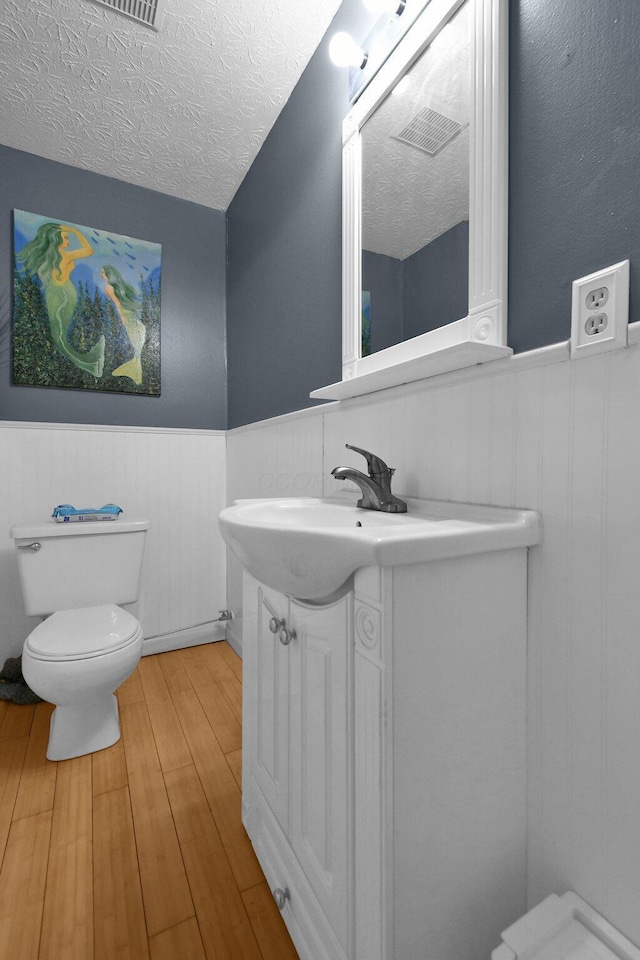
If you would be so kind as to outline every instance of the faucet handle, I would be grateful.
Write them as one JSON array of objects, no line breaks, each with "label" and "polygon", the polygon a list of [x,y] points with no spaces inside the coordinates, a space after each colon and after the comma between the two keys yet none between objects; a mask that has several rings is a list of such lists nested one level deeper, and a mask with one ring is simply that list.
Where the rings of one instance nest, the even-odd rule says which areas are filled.
[{"label": "faucet handle", "polygon": [[353,445],[346,443],[345,447],[364,456],[367,460],[369,476],[373,478],[378,475],[382,475],[391,477],[393,469],[388,467],[382,459],[368,451]]}]

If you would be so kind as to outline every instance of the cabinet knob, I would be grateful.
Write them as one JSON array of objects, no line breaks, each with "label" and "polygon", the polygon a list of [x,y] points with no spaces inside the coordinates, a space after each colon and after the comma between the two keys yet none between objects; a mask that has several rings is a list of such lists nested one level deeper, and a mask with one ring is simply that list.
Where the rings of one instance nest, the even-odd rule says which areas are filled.
[{"label": "cabinet knob", "polygon": [[280,630],[279,635],[279,639],[282,644],[286,646],[290,644],[292,640],[296,639],[297,635],[295,630],[288,630],[284,625]]},{"label": "cabinet knob", "polygon": [[284,890],[281,888],[277,888],[273,890],[273,896],[277,906],[279,910],[283,910],[287,900],[290,900],[291,896],[288,886]]},{"label": "cabinet knob", "polygon": [[271,617],[269,624],[269,629],[274,635],[280,630],[285,627],[285,622],[284,618],[280,619],[275,617]]}]

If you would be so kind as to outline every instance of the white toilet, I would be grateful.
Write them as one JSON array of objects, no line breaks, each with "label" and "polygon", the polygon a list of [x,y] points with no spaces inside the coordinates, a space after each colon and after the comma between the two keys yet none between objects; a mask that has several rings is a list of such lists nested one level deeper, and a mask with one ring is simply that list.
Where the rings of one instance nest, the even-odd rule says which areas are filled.
[{"label": "white toilet", "polygon": [[10,534],[15,543],[26,614],[47,617],[25,640],[22,657],[22,672],[29,687],[43,699],[56,705],[51,720],[47,759],[65,760],[107,748],[120,738],[117,701],[113,692],[134,670],[142,653],[142,630],[137,618],[116,604],[129,604],[137,599],[148,520],[59,523],[53,520],[35,524],[13,525]]}]

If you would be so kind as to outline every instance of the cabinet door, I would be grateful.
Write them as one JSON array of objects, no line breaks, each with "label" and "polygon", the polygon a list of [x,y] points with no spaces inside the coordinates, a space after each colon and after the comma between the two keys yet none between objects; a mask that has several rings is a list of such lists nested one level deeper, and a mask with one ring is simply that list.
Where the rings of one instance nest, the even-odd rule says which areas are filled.
[{"label": "cabinet door", "polygon": [[245,575],[244,629],[243,787],[245,809],[251,818],[251,810],[255,805],[254,783],[258,787],[286,834],[288,826],[289,798],[289,650],[279,640],[279,629],[272,633],[271,620],[288,619],[288,599]]},{"label": "cabinet door", "polygon": [[350,956],[351,924],[350,914],[351,828],[349,813],[350,792],[351,728],[348,693],[351,681],[351,642],[352,598],[350,594],[334,604],[324,607],[311,607],[294,600],[290,603],[290,618],[297,635],[290,645],[291,657],[291,783],[290,840],[296,857],[346,956]]}]

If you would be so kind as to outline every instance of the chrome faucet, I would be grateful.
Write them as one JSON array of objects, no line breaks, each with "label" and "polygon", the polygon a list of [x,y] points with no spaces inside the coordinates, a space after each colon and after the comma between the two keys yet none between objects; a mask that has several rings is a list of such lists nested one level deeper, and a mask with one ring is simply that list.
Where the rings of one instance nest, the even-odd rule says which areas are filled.
[{"label": "chrome faucet", "polygon": [[387,466],[380,458],[365,450],[349,444],[345,444],[346,448],[361,454],[366,458],[368,466],[368,476],[356,469],[344,466],[335,467],[332,471],[332,476],[339,480],[351,480],[359,486],[363,497],[357,502],[357,506],[361,508],[393,513],[407,512],[407,506],[405,502],[391,493],[391,480],[395,470]]}]

